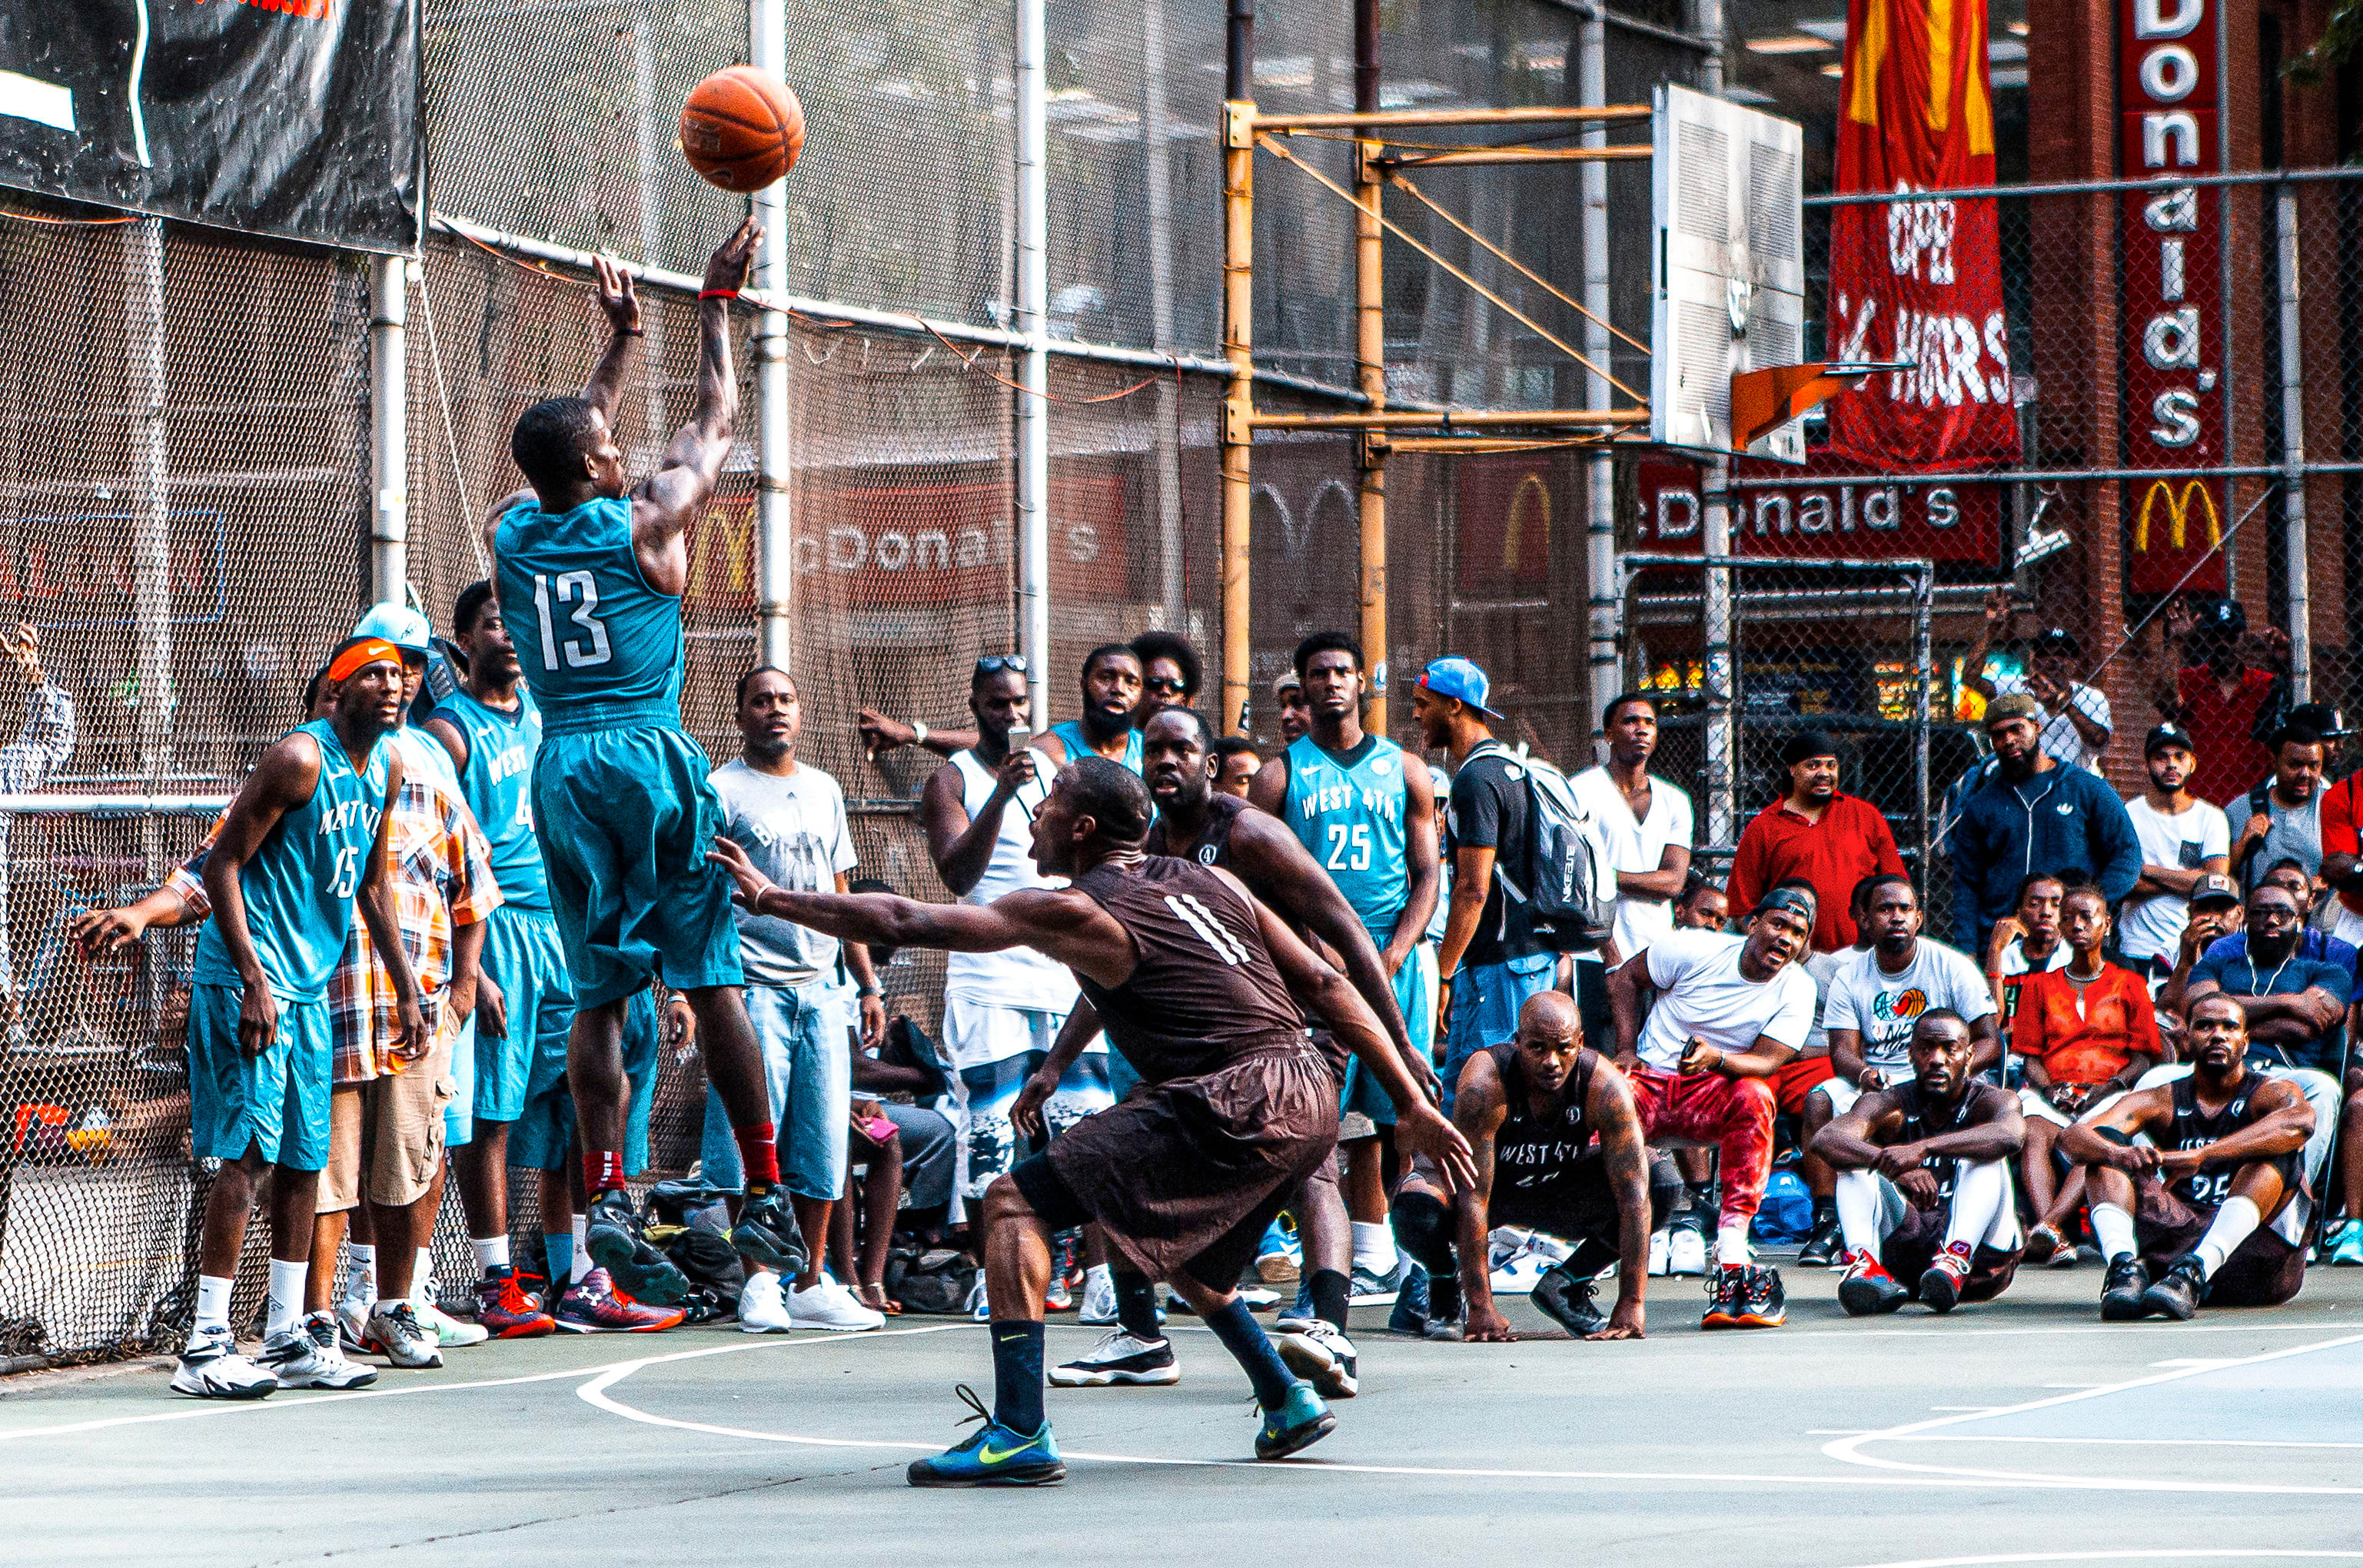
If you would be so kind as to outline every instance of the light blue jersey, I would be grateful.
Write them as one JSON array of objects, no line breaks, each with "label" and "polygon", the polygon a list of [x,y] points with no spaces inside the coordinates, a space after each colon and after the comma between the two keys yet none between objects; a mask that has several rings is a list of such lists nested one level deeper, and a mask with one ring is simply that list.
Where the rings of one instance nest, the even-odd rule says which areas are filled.
[{"label": "light blue jersey", "polygon": [[1289,768],[1282,818],[1359,916],[1375,944],[1384,948],[1407,901],[1409,880],[1404,833],[1405,796],[1402,749],[1392,741],[1371,734],[1349,754],[1331,754],[1306,734],[1292,744],[1285,754]]},{"label": "light blue jersey", "polygon": [[650,588],[640,570],[632,540],[629,499],[600,497],[557,516],[524,502],[503,516],[494,532],[501,610],[549,734],[609,731],[652,723],[679,728],[678,700],[683,670],[681,601]]},{"label": "light blue jersey", "polygon": [[[291,733],[313,736],[321,757],[317,785],[309,802],[285,812],[239,873],[248,930],[273,996],[291,1001],[322,1000],[352,928],[354,898],[375,839],[385,800],[391,737],[381,737],[358,773],[329,721],[317,719]],[[208,922],[197,945],[192,978],[197,983],[239,986],[240,979],[217,921]]]},{"label": "light blue jersey", "polygon": [[468,760],[460,778],[461,792],[488,839],[492,865],[506,907],[540,911],[549,909],[547,877],[539,844],[535,836],[532,795],[533,763],[542,737],[541,716],[529,690],[520,686],[514,712],[487,705],[461,688],[442,700],[437,713],[459,730],[467,745]]},{"label": "light blue jersey", "polygon": [[[1065,747],[1070,761],[1098,754],[1080,721],[1068,721],[1053,726],[1049,734],[1059,739]],[[1125,767],[1137,775],[1141,773],[1143,766],[1143,749],[1141,733],[1137,728],[1126,731],[1125,752],[1120,759]]]}]

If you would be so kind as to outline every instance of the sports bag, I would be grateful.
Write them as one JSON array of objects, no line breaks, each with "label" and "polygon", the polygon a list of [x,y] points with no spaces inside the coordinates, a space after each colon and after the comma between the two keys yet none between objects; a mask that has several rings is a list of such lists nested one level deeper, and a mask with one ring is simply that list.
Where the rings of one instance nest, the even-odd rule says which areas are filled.
[{"label": "sports bag", "polygon": [[1589,810],[1578,800],[1566,775],[1548,762],[1489,740],[1473,750],[1465,761],[1495,755],[1503,762],[1509,778],[1525,782],[1528,806],[1525,853],[1522,865],[1513,867],[1496,861],[1495,873],[1506,895],[1525,907],[1536,939],[1545,948],[1561,953],[1593,950],[1607,938],[1616,897],[1615,874],[1599,827]]}]

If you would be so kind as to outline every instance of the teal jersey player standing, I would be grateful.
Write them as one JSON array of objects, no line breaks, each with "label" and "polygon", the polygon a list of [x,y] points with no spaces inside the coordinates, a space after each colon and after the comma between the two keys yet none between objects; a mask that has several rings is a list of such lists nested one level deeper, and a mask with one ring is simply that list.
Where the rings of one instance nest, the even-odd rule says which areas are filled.
[{"label": "teal jersey player standing", "polygon": [[1409,886],[1404,825],[1406,793],[1401,747],[1384,737],[1367,734],[1345,753],[1329,753],[1308,734],[1289,745],[1282,819],[1331,878],[1362,921],[1374,944],[1385,946],[1407,901]]},{"label": "teal jersey player standing", "polygon": [[622,1059],[625,1005],[655,978],[682,994],[696,1017],[699,1043],[746,1162],[749,1193],[733,1236],[745,1257],[782,1271],[801,1269],[805,1251],[777,1187],[777,1163],[763,1064],[747,1016],[729,880],[706,856],[722,821],[706,754],[682,728],[677,705],[684,670],[681,597],[688,580],[687,527],[705,511],[732,446],[738,408],[727,304],[746,283],[761,230],[750,217],[712,255],[699,300],[699,354],[693,412],[668,446],[659,471],[633,484],[610,423],[641,320],[630,278],[604,258],[596,262],[599,301],[612,329],[607,347],[582,395],[549,398],[524,412],[512,433],[512,455],[532,488],[502,502],[486,526],[498,609],[544,730],[533,769],[532,807],[548,891],[577,999],[567,1057],[591,1207],[588,1248],[626,1293],[661,1307],[678,1299],[683,1278],[648,1241],[625,1195],[626,1079]]}]

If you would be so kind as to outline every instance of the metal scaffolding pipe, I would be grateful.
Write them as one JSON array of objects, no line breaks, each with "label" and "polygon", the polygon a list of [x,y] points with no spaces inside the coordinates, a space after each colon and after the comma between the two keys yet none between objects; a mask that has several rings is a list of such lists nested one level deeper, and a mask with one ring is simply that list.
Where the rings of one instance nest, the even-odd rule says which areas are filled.
[{"label": "metal scaffolding pipe", "polygon": [[1253,128],[1264,132],[1323,129],[1366,129],[1381,131],[1397,127],[1534,124],[1575,121],[1647,120],[1653,112],[1648,105],[1590,106],[1540,106],[1511,108],[1399,110],[1365,113],[1316,113],[1258,116]]},{"label": "metal scaffolding pipe", "polygon": [[2302,382],[2303,364],[2299,267],[2301,261],[2295,188],[2284,183],[2277,193],[2280,288],[2280,365],[2282,440],[2284,555],[2291,687],[2296,702],[2311,701],[2310,558],[2308,550]]},{"label": "metal scaffolding pipe", "polygon": [[1225,129],[1224,341],[1229,373],[1219,435],[1223,491],[1221,588],[1222,696],[1217,728],[1247,733],[1251,725],[1249,690],[1251,635],[1249,592],[1251,489],[1250,471],[1255,370],[1252,356],[1252,200],[1256,110],[1253,99],[1253,0],[1228,0]]},{"label": "metal scaffolding pipe", "polygon": [[1647,425],[1650,416],[1647,409],[1593,410],[1468,410],[1398,412],[1377,411],[1334,414],[1252,412],[1249,424],[1256,428],[1330,430],[1529,426],[1606,427]]},{"label": "metal scaffolding pipe", "polygon": [[[1390,168],[1413,169],[1454,166],[1514,165],[1575,161],[1588,164],[1624,160],[1647,160],[1654,155],[1650,146],[1600,146],[1595,147],[1477,149],[1388,159]],[[1592,134],[1592,127],[1587,127],[1586,135]]]},{"label": "metal scaffolding pipe", "polygon": [[[162,222],[150,217],[126,226],[124,243],[126,340],[129,354],[126,400],[135,414],[130,509],[134,605],[138,632],[136,673],[140,773],[152,779],[168,768],[176,696],[172,685],[173,646],[170,553],[168,380],[166,365]],[[161,870],[156,858],[161,842],[151,828],[145,847],[151,876]]]},{"label": "metal scaffolding pipe", "polygon": [[[1358,444],[1359,555],[1359,638],[1370,674],[1370,690],[1364,723],[1371,733],[1387,734],[1389,674],[1387,600],[1388,552],[1386,479],[1387,447],[1367,432]],[[1383,411],[1385,400],[1382,228],[1378,216],[1382,199],[1382,173],[1376,162],[1384,147],[1380,141],[1357,141],[1355,196],[1358,380],[1370,411]],[[1381,101],[1380,0],[1355,0],[1355,108],[1359,114],[1376,114]]]},{"label": "metal scaffolding pipe", "polygon": [[1046,0],[1016,0],[1015,36],[1016,99],[1015,322],[1021,340],[1015,415],[1016,440],[1015,504],[1019,548],[1020,647],[1027,658],[1029,692],[1037,724],[1048,716],[1049,637],[1048,574],[1048,418],[1046,337],[1048,324]]},{"label": "metal scaffolding pipe", "polygon": [[[777,182],[754,195],[754,211],[764,227],[754,280],[767,296],[759,304],[754,344],[759,424],[757,547],[759,647],[761,663],[782,669],[792,668],[793,580],[789,316],[780,304],[790,283],[788,217],[783,184]],[[750,9],[750,51],[755,68],[782,78],[786,70],[785,0],[755,0]]]},{"label": "metal scaffolding pipe", "polygon": [[[1618,598],[1614,591],[1615,550],[1614,459],[1611,451],[1593,452],[1587,465],[1586,584],[1588,599],[1587,657],[1592,714],[1591,728],[1598,751],[1603,709],[1621,688],[1616,645]],[[1611,311],[1606,165],[1596,160],[1582,166],[1581,188],[1585,355],[1595,366],[1607,367],[1612,352],[1607,322]],[[1579,28],[1578,94],[1583,105],[1603,105],[1605,99],[1605,23],[1603,12],[1594,6]],[[1598,370],[1585,370],[1586,406],[1605,411],[1612,402],[1608,377]],[[1606,122],[1587,124],[1581,138],[1588,150],[1606,148]]]},{"label": "metal scaffolding pipe", "polygon": [[371,323],[372,499],[370,595],[375,603],[404,603],[406,586],[406,375],[405,334],[409,261],[400,257],[373,257],[370,260],[372,304]]}]

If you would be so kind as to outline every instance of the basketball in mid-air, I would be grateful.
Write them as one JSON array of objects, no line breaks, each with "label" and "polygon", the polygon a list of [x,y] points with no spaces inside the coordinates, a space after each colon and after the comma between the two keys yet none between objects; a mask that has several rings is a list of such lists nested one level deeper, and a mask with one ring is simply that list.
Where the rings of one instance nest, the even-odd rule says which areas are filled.
[{"label": "basketball in mid-air", "polygon": [[716,72],[701,82],[689,95],[681,115],[679,144],[688,162],[703,179],[726,191],[743,193],[762,190],[781,179],[795,162],[804,139],[804,112],[793,92],[754,67],[740,65]]}]

